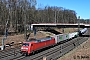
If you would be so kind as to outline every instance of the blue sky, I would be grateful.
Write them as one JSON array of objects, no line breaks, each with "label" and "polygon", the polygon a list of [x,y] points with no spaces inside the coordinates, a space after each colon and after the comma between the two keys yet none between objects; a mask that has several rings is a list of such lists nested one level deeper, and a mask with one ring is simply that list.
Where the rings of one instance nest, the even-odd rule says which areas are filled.
[{"label": "blue sky", "polygon": [[36,0],[37,2],[37,7],[36,5],[37,9],[39,7],[43,7],[48,5],[49,6],[54,6],[63,7],[67,9],[70,9],[76,11],[78,17],[79,15],[82,20],[82,18],[85,19],[90,19],[90,0]]}]

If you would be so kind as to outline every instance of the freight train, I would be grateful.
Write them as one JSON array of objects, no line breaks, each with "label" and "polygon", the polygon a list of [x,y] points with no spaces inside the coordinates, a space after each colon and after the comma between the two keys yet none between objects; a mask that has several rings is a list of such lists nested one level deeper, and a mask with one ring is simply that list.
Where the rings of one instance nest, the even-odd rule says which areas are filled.
[{"label": "freight train", "polygon": [[28,55],[35,52],[36,51],[37,51],[46,47],[47,47],[60,43],[62,41],[66,40],[71,39],[78,36],[80,34],[82,34],[86,32],[88,30],[85,28],[83,29],[82,29],[78,32],[68,33],[55,35],[53,36],[49,36],[44,38],[36,39],[31,39],[28,41],[23,42],[21,49],[21,54],[24,55]]}]

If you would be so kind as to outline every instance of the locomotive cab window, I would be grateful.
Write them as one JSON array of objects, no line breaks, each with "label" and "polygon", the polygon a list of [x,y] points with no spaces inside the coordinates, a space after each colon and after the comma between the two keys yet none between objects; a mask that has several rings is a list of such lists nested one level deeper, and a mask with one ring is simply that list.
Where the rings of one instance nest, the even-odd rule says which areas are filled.
[{"label": "locomotive cab window", "polygon": [[23,43],[22,46],[29,46],[29,44],[27,43]]}]

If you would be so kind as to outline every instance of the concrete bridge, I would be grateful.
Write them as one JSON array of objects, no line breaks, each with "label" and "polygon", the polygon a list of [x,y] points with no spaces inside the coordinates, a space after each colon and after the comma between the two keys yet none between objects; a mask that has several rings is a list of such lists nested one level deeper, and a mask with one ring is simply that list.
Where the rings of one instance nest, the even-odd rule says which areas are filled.
[{"label": "concrete bridge", "polygon": [[60,23],[54,24],[56,23],[41,23],[39,24],[31,24],[31,28],[33,31],[33,28],[38,27],[53,27],[66,28],[90,28],[90,24],[82,24],[84,23],[77,24],[79,23],[73,24],[69,24],[65,23],[67,24],[63,23],[65,24]]}]

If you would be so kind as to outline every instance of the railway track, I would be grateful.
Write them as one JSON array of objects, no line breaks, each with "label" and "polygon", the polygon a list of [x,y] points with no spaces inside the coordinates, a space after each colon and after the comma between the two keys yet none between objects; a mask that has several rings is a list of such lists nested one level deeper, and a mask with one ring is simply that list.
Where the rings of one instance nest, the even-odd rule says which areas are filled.
[{"label": "railway track", "polygon": [[[13,54],[14,50],[15,49],[13,49],[8,50],[12,52],[5,51],[0,52],[0,59],[3,60],[7,60],[5,59],[10,60],[42,60],[44,56],[47,57],[47,60],[54,59],[56,59],[61,56],[73,49],[78,46],[89,38],[85,37],[86,38],[80,37],[79,37],[74,39],[73,39],[68,42],[64,43],[59,45],[46,50],[36,53],[26,57],[21,55],[20,52],[20,48],[16,48],[15,51],[16,49],[16,55],[17,53],[16,57],[14,53]],[[87,32],[87,34],[88,34],[88,33]],[[90,35],[90,34],[89,33],[89,35]],[[53,57],[54,57],[54,58],[53,59]]]},{"label": "railway track", "polygon": [[[40,59],[41,60],[44,55],[48,56],[48,55],[53,53],[61,49],[57,49],[61,47],[59,46],[57,46],[55,47],[42,52],[38,53],[37,54],[26,57],[24,56],[22,57],[25,57],[25,59],[30,57],[30,60],[36,60]],[[13,59],[15,60],[19,59],[20,58],[15,58],[17,59],[14,58],[10,60],[14,60]],[[21,59],[22,55],[21,57],[19,56]],[[55,51],[55,49],[56,49],[56,50]]]},{"label": "railway track", "polygon": [[[70,41],[59,45],[44,51],[36,54],[34,55],[30,55],[32,56],[22,58],[21,60],[42,60],[45,55],[47,58],[47,60],[54,59],[56,60],[57,58],[63,55],[73,49],[78,46],[89,38],[85,37],[86,38],[80,37],[79,37],[77,38],[76,38]],[[56,57],[54,56],[57,55]],[[86,34],[88,34],[87,32]],[[54,58],[53,59],[53,57],[54,57]]]},{"label": "railway track", "polygon": [[[47,50],[46,50],[42,52],[39,51],[38,53],[35,54],[35,55],[32,55],[30,57],[33,57],[31,59],[32,60],[36,58],[40,59],[41,58],[42,59],[42,56],[46,54],[47,57],[50,54],[54,53],[55,52],[60,50],[59,48],[60,48],[60,45],[57,46]],[[25,56],[22,56],[21,54],[18,54],[18,56],[15,57],[9,58],[9,60],[19,60],[25,58]],[[49,53],[50,51],[51,53]],[[37,56],[35,57],[35,56]],[[39,52],[40,52],[40,53]],[[41,57],[40,57],[41,56]],[[39,57],[39,58],[38,58]]]},{"label": "railway track", "polygon": [[0,51],[0,60],[5,60],[3,59],[7,58],[11,56],[14,56],[19,53],[20,53],[20,47],[16,47],[18,48],[13,48],[2,51]]},{"label": "railway track", "polygon": [[[9,60],[42,60],[44,56],[46,56],[48,60],[49,59],[50,60],[50,59],[53,59],[52,57],[55,57],[56,54],[55,54],[57,52],[57,54],[59,54],[59,56],[58,57],[62,56],[64,54],[73,49],[73,48],[75,48],[74,44],[73,43],[76,42],[76,44],[78,43],[78,45],[76,45],[77,46],[80,45],[80,43],[78,43],[78,40],[80,40],[82,39],[86,41],[87,39],[85,40],[85,38],[79,37],[72,40],[71,41],[64,43],[44,51],[41,52],[39,53],[37,53],[33,55],[27,56],[27,57],[23,56],[21,54],[18,57],[16,57]],[[71,47],[73,47],[71,48]],[[69,50],[68,49],[69,48]],[[77,41],[77,42],[76,41]],[[54,55],[54,56],[53,55]],[[57,57],[56,58],[57,58]]]}]

